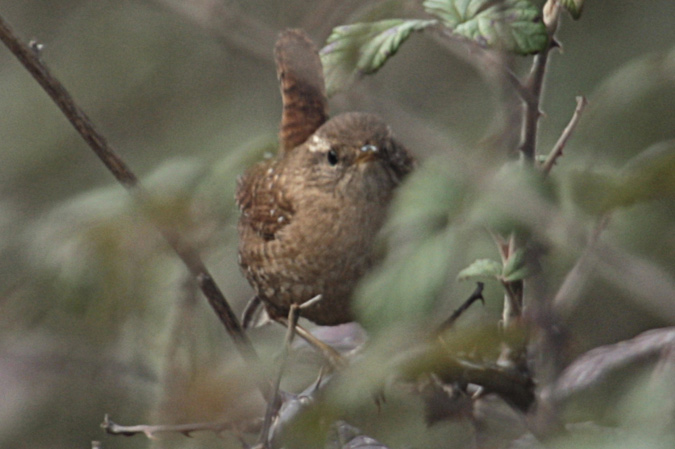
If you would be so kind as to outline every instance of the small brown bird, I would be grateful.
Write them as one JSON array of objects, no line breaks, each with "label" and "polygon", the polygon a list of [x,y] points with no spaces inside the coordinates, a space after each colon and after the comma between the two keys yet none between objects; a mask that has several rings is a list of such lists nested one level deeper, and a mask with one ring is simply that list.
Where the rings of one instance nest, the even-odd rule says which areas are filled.
[{"label": "small brown bird", "polygon": [[347,113],[328,119],[323,73],[317,49],[302,30],[287,30],[280,35],[275,48],[275,59],[282,92],[283,106],[279,154],[252,167],[238,181],[236,200],[241,212],[239,224],[239,265],[257,294],[255,300],[261,302],[271,317],[286,317],[292,303],[301,304],[319,295],[321,299],[301,311],[302,316],[320,325],[335,325],[354,320],[349,299],[357,282],[370,267],[373,242],[383,223],[394,190],[412,169],[414,162],[406,149],[394,139],[388,126],[376,115],[365,113]]}]

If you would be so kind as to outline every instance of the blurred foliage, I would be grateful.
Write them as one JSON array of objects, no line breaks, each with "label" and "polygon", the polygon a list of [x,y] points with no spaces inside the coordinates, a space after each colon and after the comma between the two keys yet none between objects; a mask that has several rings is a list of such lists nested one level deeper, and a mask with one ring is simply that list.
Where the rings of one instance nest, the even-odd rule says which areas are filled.
[{"label": "blurred foliage", "polygon": [[[460,44],[438,45],[437,26],[484,46],[498,45],[525,55],[543,46],[538,10],[522,0],[507,1],[501,7],[514,9],[513,21],[501,28],[488,27],[500,7],[484,1],[364,2],[175,2],[171,0],[23,2],[0,0],[0,12],[21,36],[45,43],[42,56],[142,179],[153,200],[142,207],[117,186],[30,77],[4,49],[0,53],[0,312],[0,447],[81,447],[102,439],[104,447],[241,447],[233,434],[167,438],[158,443],[103,435],[98,425],[106,412],[122,424],[249,419],[264,408],[252,385],[257,376],[275,373],[284,330],[266,327],[250,332],[264,365],[245,369],[219,322],[143,213],[179,231],[204,253],[207,264],[238,312],[252,293],[236,267],[236,210],[232,196],[239,172],[274,149],[280,106],[271,53],[276,31],[290,26],[306,28],[319,44],[328,39],[323,55],[331,91],[355,82],[332,99],[335,110],[364,109],[380,113],[422,163],[396,197],[383,237],[381,264],[361,283],[355,305],[372,339],[343,375],[330,378],[313,406],[294,423],[307,446],[322,445],[333,419],[343,419],[388,447],[470,447],[476,431],[466,418],[427,425],[421,392],[387,388],[401,376],[416,377],[449,356],[476,362],[495,359],[502,336],[496,332],[504,294],[499,280],[533,279],[530,301],[561,296],[568,304],[562,323],[569,337],[565,365],[592,348],[628,339],[650,328],[675,325],[675,246],[674,149],[675,59],[674,2],[561,2],[577,22],[565,16],[558,37],[566,52],[552,55],[538,150],[545,155],[569,118],[574,97],[582,92],[590,104],[565,152],[547,179],[491,150],[483,138],[500,109],[502,87],[476,75],[484,69]],[[672,379],[646,363],[625,368],[595,391],[566,401],[562,417],[602,422],[602,427],[572,427],[550,447],[672,447]],[[473,291],[473,283],[457,279],[490,276],[485,288],[486,307],[474,305],[438,343],[426,338]],[[523,422],[486,401],[478,404],[486,431],[498,442],[525,432]],[[319,361],[305,359],[293,362],[283,386],[297,394],[313,380]],[[487,229],[532,243],[504,264]],[[513,71],[526,75],[532,58],[516,59]],[[569,289],[564,280],[579,265],[578,276]],[[611,217],[594,242],[599,220]],[[386,396],[378,411],[374,397]],[[427,29],[403,45],[411,33]],[[541,265],[529,264],[534,253]]]},{"label": "blurred foliage", "polygon": [[587,170],[569,174],[568,183],[573,202],[589,213],[600,214],[609,212],[622,207],[629,207],[644,202],[652,201],[658,199],[675,199],[675,141],[658,143],[642,152],[628,162],[620,171],[608,170],[604,173]]},{"label": "blurred foliage", "polygon": [[561,3],[574,19],[579,19],[583,10],[584,0],[561,0]]}]

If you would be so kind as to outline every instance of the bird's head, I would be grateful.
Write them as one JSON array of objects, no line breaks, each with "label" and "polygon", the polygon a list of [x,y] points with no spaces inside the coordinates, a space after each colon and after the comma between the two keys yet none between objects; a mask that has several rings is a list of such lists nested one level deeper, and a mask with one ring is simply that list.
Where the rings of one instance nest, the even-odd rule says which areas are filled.
[{"label": "bird's head", "polygon": [[301,145],[285,155],[306,186],[333,192],[337,195],[361,194],[370,197],[388,196],[391,192],[413,168],[415,162],[405,147],[394,138],[390,129],[381,118],[374,114],[353,112],[339,115],[329,120],[323,125]]}]

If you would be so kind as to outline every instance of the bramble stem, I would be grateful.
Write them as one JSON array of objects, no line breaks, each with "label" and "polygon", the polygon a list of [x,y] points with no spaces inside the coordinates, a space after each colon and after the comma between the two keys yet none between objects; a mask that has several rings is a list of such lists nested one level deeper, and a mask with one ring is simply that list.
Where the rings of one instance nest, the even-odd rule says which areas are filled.
[{"label": "bramble stem", "polygon": [[569,140],[577,125],[585,108],[589,104],[584,96],[576,97],[577,104],[572,117],[556,143],[544,162],[541,167],[542,172],[546,175],[548,175],[557,159],[563,155],[563,150],[568,140]]}]

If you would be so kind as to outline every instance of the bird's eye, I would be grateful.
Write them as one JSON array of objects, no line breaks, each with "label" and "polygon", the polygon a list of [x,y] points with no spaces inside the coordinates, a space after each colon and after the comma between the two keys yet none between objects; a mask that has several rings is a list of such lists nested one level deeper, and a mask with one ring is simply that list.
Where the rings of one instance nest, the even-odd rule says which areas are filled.
[{"label": "bird's eye", "polygon": [[328,162],[331,166],[333,166],[337,165],[338,161],[339,161],[337,152],[335,150],[331,149],[330,149],[327,154],[327,158]]}]

